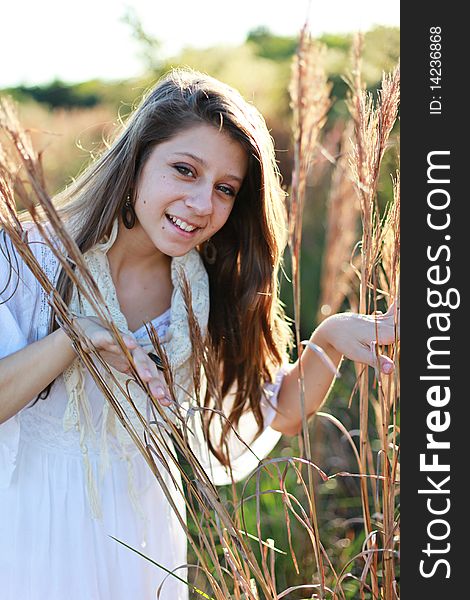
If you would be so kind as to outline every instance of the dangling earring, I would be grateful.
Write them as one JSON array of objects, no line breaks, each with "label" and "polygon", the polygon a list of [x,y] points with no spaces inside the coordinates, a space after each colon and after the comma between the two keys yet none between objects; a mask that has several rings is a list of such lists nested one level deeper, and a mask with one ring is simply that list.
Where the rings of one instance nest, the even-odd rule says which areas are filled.
[{"label": "dangling earring", "polygon": [[134,207],[131,201],[131,197],[130,193],[126,196],[126,200],[123,206],[121,211],[122,219],[124,224],[127,229],[131,229],[134,227],[136,220],[136,215]]},{"label": "dangling earring", "polygon": [[203,249],[203,255],[205,260],[208,264],[212,265],[216,262],[217,254],[217,249],[215,245],[211,240],[210,237],[205,243]]}]

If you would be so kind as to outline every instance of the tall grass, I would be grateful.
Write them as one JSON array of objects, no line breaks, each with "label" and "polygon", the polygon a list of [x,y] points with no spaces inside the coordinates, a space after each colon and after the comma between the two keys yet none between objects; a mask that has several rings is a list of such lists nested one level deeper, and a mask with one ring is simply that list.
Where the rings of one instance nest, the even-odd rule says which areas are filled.
[{"label": "tall grass", "polygon": [[351,307],[356,310],[354,282],[355,271],[350,263],[358,263],[353,254],[359,232],[360,206],[350,172],[350,156],[351,137],[354,132],[350,122],[343,130],[331,183],[330,193],[328,194],[325,244],[323,253],[319,308],[316,320],[321,321],[330,315],[340,311],[346,297]]},{"label": "tall grass", "polygon": [[[350,428],[328,412],[319,412],[316,421],[325,423],[346,441],[351,459],[349,468],[330,472],[312,458],[317,440],[310,436],[312,429],[305,416],[302,376],[299,385],[299,399],[304,413],[300,452],[268,458],[239,486],[215,488],[190,448],[187,409],[174,405],[171,417],[152,397],[140,378],[81,255],[57,215],[45,185],[40,159],[27,133],[18,122],[12,104],[3,101],[0,110],[3,145],[0,163],[0,223],[50,298],[50,302],[79,355],[161,485],[170,505],[179,515],[173,489],[168,489],[160,473],[162,466],[170,473],[180,472],[188,519],[178,516],[187,536],[192,560],[188,584],[194,597],[258,600],[307,597],[337,600],[398,599],[399,515],[397,505],[399,478],[399,399],[398,368],[390,379],[357,364],[349,388],[336,386],[331,394],[359,395],[359,447]],[[385,208],[380,202],[378,185],[383,155],[390,144],[390,134],[397,118],[399,70],[384,76],[377,100],[364,89],[360,69],[361,43],[359,37],[354,46],[353,71],[349,79],[351,124],[346,128],[334,171],[327,212],[327,233],[322,282],[321,318],[347,304],[365,313],[387,308],[399,295],[399,173],[394,174],[394,197]],[[330,87],[322,64],[324,49],[311,38],[304,26],[293,68],[290,89],[293,117],[294,166],[289,209],[289,242],[292,261],[295,334],[300,352],[300,258],[306,182],[315,149],[321,144],[322,129],[330,106]],[[26,209],[62,265],[92,305],[105,326],[109,328],[131,364],[130,376],[147,392],[148,412],[142,415],[127,390],[122,388],[117,399],[107,382],[114,376],[97,351],[83,352],[83,334],[74,327],[72,317],[30,251],[17,210],[17,202]],[[349,555],[324,545],[324,519],[319,506],[325,507],[324,489],[334,490],[334,482],[359,482],[360,514],[356,512],[353,550]],[[190,288],[183,278],[181,282],[187,305],[194,359],[194,394],[191,411],[201,412],[201,371],[213,398],[221,397],[218,370],[206,346],[192,312]],[[284,532],[274,540],[266,505],[274,512]],[[281,571],[289,561],[296,575],[280,590]],[[156,351],[166,359],[155,331],[148,327]],[[45,212],[52,230],[44,228],[39,211]],[[166,360],[167,385],[173,390],[172,376]],[[306,556],[313,557],[311,569],[304,568]],[[171,451],[169,435],[180,458]],[[331,504],[335,505],[335,493],[329,493]],[[58,251],[57,239],[65,250]],[[396,349],[392,355],[398,366]]]},{"label": "tall grass", "polygon": [[[359,311],[365,313],[378,311],[380,298],[384,298],[387,308],[397,297],[397,285],[399,273],[399,196],[397,179],[393,203],[387,209],[388,215],[384,216],[380,209],[377,190],[381,164],[398,112],[400,75],[399,66],[390,74],[384,74],[377,101],[364,88],[361,76],[362,37],[357,35],[353,47],[353,71],[350,79],[351,93],[349,107],[354,126],[354,135],[350,160],[354,182],[360,202],[362,229],[360,270]],[[365,533],[366,537],[364,552],[367,556],[362,581],[369,573],[371,590],[374,597],[396,598],[394,560],[393,559],[398,524],[395,518],[396,492],[396,466],[398,462],[398,452],[396,438],[397,369],[394,376],[385,383],[379,369],[375,371],[375,395],[371,394],[368,369],[362,369],[359,375],[360,429],[360,474],[372,474],[371,482],[374,513],[382,515],[382,524],[379,530],[373,527],[371,517],[371,506],[367,477],[361,478],[361,493]],[[376,469],[369,437],[369,407],[371,403],[376,412],[376,422],[381,445],[377,458],[378,467]],[[391,284],[386,292],[379,288],[379,273],[385,274]],[[379,581],[379,563],[381,563],[384,582]],[[398,318],[399,298],[395,310]],[[379,347],[377,343],[376,350],[378,358]],[[395,232],[394,237],[390,235],[391,230]]]},{"label": "tall grass", "polygon": [[32,102],[18,105],[19,117],[23,126],[30,135],[35,148],[40,156],[44,170],[47,174],[47,187],[53,193],[59,192],[65,182],[69,183],[72,176],[77,174],[83,166],[84,162],[89,160],[98,150],[112,129],[116,121],[115,109],[107,105],[99,105],[93,108],[81,109],[63,109],[48,110],[42,105]]},{"label": "tall grass", "polygon": [[[292,282],[294,302],[294,324],[296,344],[299,356],[301,352],[300,317],[301,296],[300,291],[300,262],[303,208],[307,176],[313,153],[322,128],[325,124],[330,102],[329,96],[331,87],[328,83],[324,65],[326,48],[311,38],[306,24],[301,31],[298,51],[293,63],[292,76],[290,87],[291,104],[293,115],[294,164],[290,197],[289,224],[289,242],[292,264]],[[306,458],[310,464],[307,470],[310,522],[312,529],[312,539],[316,562],[320,579],[320,596],[324,597],[325,585],[325,576],[316,508],[310,445],[310,437],[305,408],[304,385],[301,361],[300,363],[299,392],[302,420],[302,435]]]}]

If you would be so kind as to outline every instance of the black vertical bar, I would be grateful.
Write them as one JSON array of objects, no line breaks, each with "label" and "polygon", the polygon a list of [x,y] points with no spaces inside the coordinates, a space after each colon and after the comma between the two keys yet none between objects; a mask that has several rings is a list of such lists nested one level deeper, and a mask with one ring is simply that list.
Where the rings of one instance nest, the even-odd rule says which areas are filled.
[{"label": "black vertical bar", "polygon": [[401,567],[401,599],[421,598],[427,600],[469,598],[466,540],[470,529],[466,518],[470,483],[467,466],[470,435],[468,416],[470,364],[466,365],[466,340],[470,327],[463,314],[468,305],[463,287],[467,278],[470,234],[467,204],[469,191],[464,187],[464,173],[470,169],[463,146],[468,136],[468,108],[466,92],[469,29],[457,3],[431,1],[421,4],[401,2],[402,82],[401,126],[402,230],[402,352],[401,359],[402,391],[401,420],[402,484],[401,515],[402,532]]}]

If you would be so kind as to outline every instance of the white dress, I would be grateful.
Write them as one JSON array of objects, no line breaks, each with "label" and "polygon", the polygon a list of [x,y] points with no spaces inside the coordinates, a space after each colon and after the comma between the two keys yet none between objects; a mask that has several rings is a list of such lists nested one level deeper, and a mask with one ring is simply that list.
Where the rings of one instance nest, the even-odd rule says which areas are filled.
[{"label": "white dress", "polygon": [[[186,564],[186,537],[157,481],[136,449],[130,460],[134,477],[133,488],[140,502],[136,508],[129,491],[129,465],[120,452],[110,444],[110,464],[99,484],[102,518],[93,518],[87,496],[84,465],[78,430],[63,431],[63,418],[67,400],[63,379],[59,376],[46,400],[33,402],[0,427],[0,598],[7,600],[155,600],[157,588],[166,576],[165,572],[115,541],[112,536],[137,549],[168,569],[174,569]],[[45,296],[36,280],[15,253],[10,244],[2,239],[0,246],[0,359],[47,335],[49,309]],[[252,416],[246,414],[242,430],[256,457],[263,458],[273,447],[281,435],[268,426],[275,414],[273,409],[283,373],[281,369],[275,383],[267,386],[272,394],[271,402],[263,405],[266,429],[252,444],[256,425]],[[86,385],[96,431],[100,431],[104,399],[87,374]],[[185,600],[188,596],[188,588],[171,576],[166,578],[160,596],[161,600]],[[258,463],[251,452],[239,449],[233,459],[234,471],[238,479],[247,475]],[[32,243],[31,247],[49,277],[53,278],[56,264],[47,246]],[[86,450],[95,473],[100,471],[99,445],[90,444]],[[171,309],[153,321],[158,333],[163,336],[171,321]],[[227,473],[218,465],[211,472],[215,484],[227,484]],[[20,276],[9,277],[9,267],[4,256],[6,247]],[[184,515],[183,498],[175,491],[175,500]],[[187,571],[183,568],[175,572],[186,579]],[[162,469],[162,475],[170,487],[170,477]],[[134,333],[138,339],[146,331],[142,328]]]}]

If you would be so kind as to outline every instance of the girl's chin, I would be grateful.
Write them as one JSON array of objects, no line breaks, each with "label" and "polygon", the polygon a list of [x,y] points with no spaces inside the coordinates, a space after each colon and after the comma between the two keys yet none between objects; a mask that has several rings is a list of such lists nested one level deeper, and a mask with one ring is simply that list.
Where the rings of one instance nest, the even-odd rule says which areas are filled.
[{"label": "girl's chin", "polygon": [[184,244],[180,243],[154,244],[157,250],[171,258],[182,257],[195,248],[198,248],[201,243],[201,240],[195,240],[194,243],[188,243]]},{"label": "girl's chin", "polygon": [[184,251],[170,251],[166,253],[163,253],[171,259],[174,258],[178,258],[184,256],[194,248],[189,248],[188,250]]}]

